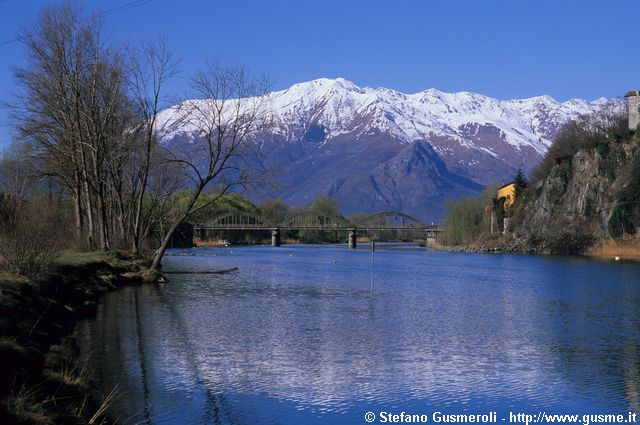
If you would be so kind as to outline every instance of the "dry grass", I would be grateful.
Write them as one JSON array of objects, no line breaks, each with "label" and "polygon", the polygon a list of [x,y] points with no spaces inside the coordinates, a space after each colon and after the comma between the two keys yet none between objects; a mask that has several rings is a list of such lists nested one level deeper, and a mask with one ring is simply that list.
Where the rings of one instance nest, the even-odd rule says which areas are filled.
[{"label": "dry grass", "polygon": [[640,260],[640,239],[636,239],[632,240],[603,240],[593,246],[585,255],[608,259],[614,259],[617,257],[622,260]]},{"label": "dry grass", "polygon": [[17,393],[13,392],[4,399],[6,409],[19,423],[27,423],[40,424],[44,425],[54,423],[49,416],[45,406],[46,402],[41,400],[38,396],[37,391],[33,389],[27,389],[23,386]]},{"label": "dry grass", "polygon": [[66,386],[79,387],[83,387],[88,384],[89,378],[86,367],[86,362],[82,362],[81,366],[62,365],[57,372],[48,372],[48,378],[56,381]]},{"label": "dry grass", "polygon": [[116,385],[111,391],[104,399],[94,414],[89,420],[88,424],[104,424],[107,420],[106,415],[106,411],[113,401],[117,398],[118,394],[118,388]]}]

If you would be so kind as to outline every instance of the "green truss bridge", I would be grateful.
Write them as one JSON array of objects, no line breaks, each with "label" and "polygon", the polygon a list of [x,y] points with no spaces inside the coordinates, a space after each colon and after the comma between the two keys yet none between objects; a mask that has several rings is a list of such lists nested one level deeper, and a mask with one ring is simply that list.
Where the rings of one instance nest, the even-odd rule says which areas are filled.
[{"label": "green truss bridge", "polygon": [[382,212],[371,215],[357,222],[353,222],[343,217],[330,215],[317,211],[310,211],[289,217],[280,223],[271,223],[261,216],[245,212],[229,212],[216,217],[205,224],[192,224],[195,234],[202,237],[207,230],[256,230],[271,231],[272,237],[272,246],[278,247],[281,243],[280,235],[282,230],[307,230],[334,231],[345,230],[348,234],[349,248],[356,248],[356,243],[358,232],[393,231],[409,230],[421,233],[427,239],[435,240],[439,231],[437,224],[426,224],[411,216],[400,212]]}]

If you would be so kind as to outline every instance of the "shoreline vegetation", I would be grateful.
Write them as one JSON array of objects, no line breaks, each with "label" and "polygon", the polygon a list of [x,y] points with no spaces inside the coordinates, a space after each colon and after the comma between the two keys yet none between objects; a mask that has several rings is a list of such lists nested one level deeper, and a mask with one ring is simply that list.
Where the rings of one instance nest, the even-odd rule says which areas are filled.
[{"label": "shoreline vegetation", "polygon": [[546,255],[566,255],[587,257],[595,259],[608,260],[640,261],[640,239],[619,240],[613,239],[607,239],[595,241],[592,245],[583,252],[579,254],[559,254],[548,251],[537,251],[527,244],[525,240],[511,236],[507,236],[480,243],[465,245],[458,245],[450,246],[439,244],[434,244],[433,249],[445,252],[474,253],[513,254]]},{"label": "shoreline vegetation", "polygon": [[564,125],[539,166],[532,173],[531,182],[527,182],[520,171],[509,186],[515,186],[511,201],[498,197],[498,188],[490,186],[478,196],[463,198],[447,205],[445,224],[447,230],[444,240],[439,241],[442,249],[459,252],[478,252],[577,255],[616,260],[640,260],[640,130],[629,128],[628,110],[603,110],[593,115],[580,117]]},{"label": "shoreline vegetation", "polygon": [[95,315],[98,303],[103,295],[124,286],[158,281],[158,274],[147,267],[147,263],[137,258],[120,253],[88,252],[84,253],[64,253],[49,266],[47,271],[37,278],[28,278],[0,272],[0,357],[3,361],[0,383],[0,423],[7,424],[98,424],[111,423],[105,412],[110,399],[116,396],[115,392],[97,403],[90,372],[84,359],[80,358],[73,332],[77,323],[81,320]]}]

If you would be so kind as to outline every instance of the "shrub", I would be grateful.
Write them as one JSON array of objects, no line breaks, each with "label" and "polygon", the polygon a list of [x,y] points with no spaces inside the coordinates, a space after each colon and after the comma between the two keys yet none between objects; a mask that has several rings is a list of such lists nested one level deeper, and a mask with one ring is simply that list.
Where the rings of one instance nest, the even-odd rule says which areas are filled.
[{"label": "shrub", "polygon": [[612,212],[608,222],[608,231],[610,236],[615,237],[621,237],[625,234],[636,234],[640,226],[640,156],[636,153],[632,159],[630,169],[629,178],[618,193],[616,205]]},{"label": "shrub", "polygon": [[[502,211],[502,204],[494,205],[494,197],[498,186],[493,185],[486,188],[482,193],[477,196],[471,196],[448,202],[445,207],[446,208],[445,225],[447,231],[444,237],[444,242],[449,245],[469,244],[476,241],[484,234],[488,234],[490,230],[490,214],[492,208]],[[496,220],[496,228],[498,224],[501,220]]]},{"label": "shrub", "polygon": [[576,231],[565,231],[558,233],[549,234],[544,238],[547,246],[551,254],[568,255],[579,255],[584,253],[586,249],[593,245],[596,239],[593,235],[582,231],[574,230]]},{"label": "shrub", "polygon": [[609,154],[608,142],[619,142],[630,134],[627,128],[628,118],[627,111],[623,108],[617,108],[613,105],[605,105],[600,111],[594,114],[580,117],[565,124],[559,131],[556,137],[539,166],[535,169],[533,176],[536,181],[544,179],[549,175],[554,165],[584,149],[597,148],[603,157]]},{"label": "shrub", "polygon": [[47,202],[36,200],[5,199],[0,209],[0,261],[0,268],[9,272],[30,277],[34,277],[43,272],[49,263],[57,254],[64,226],[60,215],[57,209]]}]

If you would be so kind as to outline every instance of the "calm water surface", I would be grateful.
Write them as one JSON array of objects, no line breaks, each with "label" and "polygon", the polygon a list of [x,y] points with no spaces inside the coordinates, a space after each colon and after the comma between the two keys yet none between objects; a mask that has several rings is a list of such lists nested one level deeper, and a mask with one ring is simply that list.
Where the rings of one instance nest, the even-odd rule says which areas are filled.
[{"label": "calm water surface", "polygon": [[374,289],[371,293],[371,253],[364,244],[356,252],[336,245],[173,250],[164,262],[166,270],[203,270],[239,266],[239,271],[224,275],[171,275],[168,285],[126,288],[106,296],[96,318],[82,323],[78,332],[84,352],[91,353],[99,387],[104,394],[117,386],[119,397],[111,407],[111,414],[125,423],[180,424],[362,424],[367,411],[424,414],[436,411],[455,413],[485,413],[493,410],[508,421],[508,412],[621,413],[640,410],[640,267],[634,264],[600,262],[569,258],[429,252],[415,246],[381,245],[374,256]]}]

